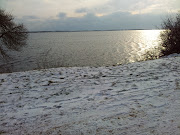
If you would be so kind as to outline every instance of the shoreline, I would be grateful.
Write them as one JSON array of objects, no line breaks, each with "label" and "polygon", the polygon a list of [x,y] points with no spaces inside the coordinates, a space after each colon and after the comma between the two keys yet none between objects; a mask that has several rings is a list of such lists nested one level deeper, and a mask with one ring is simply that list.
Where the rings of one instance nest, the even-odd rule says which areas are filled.
[{"label": "shoreline", "polygon": [[180,66],[180,57],[163,58],[149,61],[136,62],[124,65],[105,67],[67,67],[19,72],[0,74],[0,127],[1,125],[0,133],[3,134],[75,134],[129,134],[133,135],[140,134],[171,134],[178,135],[180,132],[180,109],[179,105],[180,89]]}]

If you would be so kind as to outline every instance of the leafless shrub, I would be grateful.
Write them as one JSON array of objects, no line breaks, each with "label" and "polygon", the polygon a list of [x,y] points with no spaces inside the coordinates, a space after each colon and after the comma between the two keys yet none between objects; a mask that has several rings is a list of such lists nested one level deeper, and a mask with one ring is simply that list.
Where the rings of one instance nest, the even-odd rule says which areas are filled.
[{"label": "leafless shrub", "polygon": [[160,44],[161,47],[163,48],[161,52],[161,55],[164,56],[175,53],[180,53],[180,11],[176,16],[176,17],[172,18],[174,17],[169,17],[163,21],[162,25],[162,29],[166,29],[160,34],[160,37],[162,41]]}]

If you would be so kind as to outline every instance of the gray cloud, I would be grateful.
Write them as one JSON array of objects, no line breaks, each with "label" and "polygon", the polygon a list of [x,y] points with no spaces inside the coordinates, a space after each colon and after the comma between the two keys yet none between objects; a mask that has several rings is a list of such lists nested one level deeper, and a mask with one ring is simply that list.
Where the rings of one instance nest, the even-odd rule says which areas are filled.
[{"label": "gray cloud", "polygon": [[88,11],[88,9],[86,8],[79,8],[81,9],[76,9],[75,12],[78,13],[87,13]]},{"label": "gray cloud", "polygon": [[61,12],[56,16],[60,18],[65,18],[66,17],[66,13]]},{"label": "gray cloud", "polygon": [[58,31],[56,30],[63,31],[69,31],[88,30],[101,30],[130,29],[154,29],[157,27],[155,26],[160,26],[161,20],[162,22],[163,15],[151,14],[140,14],[132,15],[131,13],[127,12],[116,12],[111,14],[99,17],[92,13],[88,13],[85,15],[81,17],[67,17],[67,15],[65,19],[60,18],[65,16],[67,14],[58,13],[59,19],[48,19],[39,21],[34,20],[29,21],[28,19],[24,21],[23,18],[21,21],[23,21],[30,31],[43,30],[51,30]]},{"label": "gray cloud", "polygon": [[35,16],[23,16],[23,18],[21,19],[28,20],[41,19],[39,17]]}]

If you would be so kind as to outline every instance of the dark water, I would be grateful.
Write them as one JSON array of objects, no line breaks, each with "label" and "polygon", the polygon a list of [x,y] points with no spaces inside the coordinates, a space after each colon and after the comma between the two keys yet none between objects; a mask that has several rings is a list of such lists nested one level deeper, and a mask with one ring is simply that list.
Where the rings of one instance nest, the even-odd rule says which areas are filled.
[{"label": "dark water", "polygon": [[22,71],[35,69],[42,68],[59,67],[90,66],[108,66],[138,61],[143,59],[142,55],[144,54],[146,50],[153,48],[158,46],[160,30],[134,30],[130,31],[104,31],[82,32],[61,32],[39,33],[33,33],[29,34],[29,37],[27,41],[27,46],[22,48],[21,52],[10,52],[13,59],[6,63],[0,60],[1,70],[18,71]]}]

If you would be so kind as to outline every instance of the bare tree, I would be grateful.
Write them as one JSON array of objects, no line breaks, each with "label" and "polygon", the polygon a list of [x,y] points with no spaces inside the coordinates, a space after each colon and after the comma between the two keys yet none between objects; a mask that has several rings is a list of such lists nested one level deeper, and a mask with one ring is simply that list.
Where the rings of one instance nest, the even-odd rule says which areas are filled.
[{"label": "bare tree", "polygon": [[26,45],[26,41],[28,34],[27,35],[27,30],[24,26],[23,24],[16,24],[14,21],[14,17],[10,14],[5,12],[4,10],[0,9],[0,56],[1,54],[2,58],[6,58],[9,57],[7,50],[12,50],[19,51],[19,50],[22,46]]},{"label": "bare tree", "polygon": [[167,19],[163,21],[162,25],[162,29],[165,29],[160,35],[162,41],[160,45],[163,47],[162,52],[161,50],[162,55],[161,53],[162,56],[168,55],[174,53],[180,53],[180,12],[175,16],[177,17],[171,18],[173,17],[168,17]]},{"label": "bare tree", "polygon": [[161,25],[161,29],[163,29],[163,30],[160,34],[160,43],[158,47],[152,50],[147,50],[145,54],[144,54],[142,58],[143,60],[156,59],[160,57],[169,55],[175,53],[180,53],[180,10],[174,17],[170,16],[163,20],[162,24]]}]

